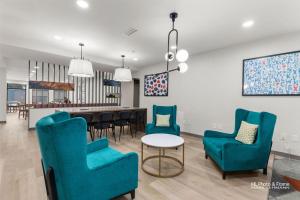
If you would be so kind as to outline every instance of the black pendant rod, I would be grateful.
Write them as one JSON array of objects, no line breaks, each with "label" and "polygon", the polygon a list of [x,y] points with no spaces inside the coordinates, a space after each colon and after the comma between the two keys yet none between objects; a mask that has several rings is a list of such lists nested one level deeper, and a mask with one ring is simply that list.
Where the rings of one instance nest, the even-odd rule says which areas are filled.
[{"label": "black pendant rod", "polygon": [[125,55],[121,55],[122,59],[122,68],[125,68],[124,61]]},{"label": "black pendant rod", "polygon": [[[169,72],[169,60],[170,44],[170,38],[172,33],[175,32],[176,46],[175,53],[175,57],[177,52],[178,46],[178,30],[174,28],[175,19],[178,17],[178,13],[174,12],[172,13],[170,13],[170,17],[172,21],[172,28],[169,32],[168,35],[168,39],[167,54],[168,55],[167,58],[167,72]],[[173,69],[172,71],[174,71]]]},{"label": "black pendant rod", "polygon": [[81,49],[81,59],[83,59],[82,53],[82,49],[84,45],[83,43],[79,43],[79,45]]}]

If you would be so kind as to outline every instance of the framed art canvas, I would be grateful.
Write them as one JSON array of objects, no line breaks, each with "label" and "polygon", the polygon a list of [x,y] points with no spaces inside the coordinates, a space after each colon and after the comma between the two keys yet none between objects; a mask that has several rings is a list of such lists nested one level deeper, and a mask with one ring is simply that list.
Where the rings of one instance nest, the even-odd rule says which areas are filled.
[{"label": "framed art canvas", "polygon": [[55,82],[41,81],[29,81],[29,89],[41,89],[56,90],[73,91],[74,91],[74,84],[72,83]]},{"label": "framed art canvas", "polygon": [[273,55],[267,56],[248,59],[243,60],[243,79],[242,92],[243,96],[300,96],[300,51],[294,51],[296,52],[291,52]]},{"label": "framed art canvas", "polygon": [[168,96],[168,75],[167,71],[162,73],[146,75],[145,74],[144,81],[144,96]]}]

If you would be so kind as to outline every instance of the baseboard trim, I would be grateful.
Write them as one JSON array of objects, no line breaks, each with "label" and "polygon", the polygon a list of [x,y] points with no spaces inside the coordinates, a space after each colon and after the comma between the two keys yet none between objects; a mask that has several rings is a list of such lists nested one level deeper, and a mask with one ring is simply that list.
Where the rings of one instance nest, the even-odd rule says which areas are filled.
[{"label": "baseboard trim", "polygon": [[195,137],[199,138],[203,138],[203,136],[201,135],[191,133],[187,132],[181,132],[181,134],[183,134]]},{"label": "baseboard trim", "polygon": [[32,128],[28,128],[28,131],[35,130],[35,128],[33,126]]},{"label": "baseboard trim", "polygon": [[0,121],[0,124],[5,124],[7,122],[5,121]]},{"label": "baseboard trim", "polygon": [[[271,153],[275,155],[284,157],[293,159],[300,160],[300,156],[286,153],[285,152],[273,151],[275,150],[271,151]],[[203,136],[201,135],[199,135],[187,132],[181,132],[181,134],[182,134],[190,136],[197,138],[201,138],[202,140]]]},{"label": "baseboard trim", "polygon": [[300,160],[300,156],[286,153],[285,152],[273,151],[271,152],[275,155],[284,157],[293,159],[298,160]]}]

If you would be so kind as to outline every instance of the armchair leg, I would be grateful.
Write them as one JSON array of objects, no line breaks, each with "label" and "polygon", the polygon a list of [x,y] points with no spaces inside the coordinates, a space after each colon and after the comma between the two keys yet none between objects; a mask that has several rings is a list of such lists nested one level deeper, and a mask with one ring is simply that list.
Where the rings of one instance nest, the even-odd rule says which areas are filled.
[{"label": "armchair leg", "polygon": [[267,167],[263,169],[263,174],[266,175],[267,175]]},{"label": "armchair leg", "polygon": [[224,171],[222,174],[222,179],[225,180],[226,178],[226,173]]},{"label": "armchair leg", "polygon": [[208,156],[205,152],[205,159],[208,159]]},{"label": "armchair leg", "polygon": [[131,190],[133,191],[130,191],[131,198],[132,200],[135,199],[135,190]]}]

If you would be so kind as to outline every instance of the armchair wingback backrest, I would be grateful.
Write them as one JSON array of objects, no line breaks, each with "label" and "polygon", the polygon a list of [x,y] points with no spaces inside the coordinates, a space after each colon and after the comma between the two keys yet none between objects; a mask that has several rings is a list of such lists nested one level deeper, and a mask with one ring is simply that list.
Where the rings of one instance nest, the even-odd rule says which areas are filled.
[{"label": "armchair wingback backrest", "polygon": [[156,124],[156,114],[166,115],[170,114],[170,126],[174,126],[172,125],[176,124],[177,107],[176,105],[172,106],[163,106],[153,105],[153,114],[152,119],[153,117],[153,123]]},{"label": "armchair wingback backrest", "polygon": [[47,171],[48,167],[52,167],[54,171],[57,191],[59,199],[68,199],[68,194],[64,193],[69,188],[82,178],[78,176],[83,174],[79,172],[83,172],[87,169],[86,162],[86,121],[82,118],[70,118],[69,114],[65,112],[59,112],[40,119],[36,124],[36,128],[45,171]]},{"label": "armchair wingback backrest", "polygon": [[272,142],[273,132],[274,134],[275,125],[277,117],[274,114],[266,112],[262,112],[261,115],[261,122],[259,126],[259,130],[260,134],[258,134],[257,141],[259,143],[262,145],[268,146],[270,148],[267,150],[270,150]]},{"label": "armchair wingback backrest", "polygon": [[258,145],[270,146],[272,142],[272,139],[276,121],[276,115],[266,112],[260,112],[262,113],[250,111],[243,109],[238,109],[236,110],[235,119],[235,127],[234,134],[237,134],[240,127],[242,121],[245,121],[252,124],[256,124],[259,125],[258,130],[258,131],[255,143],[260,144]]}]

